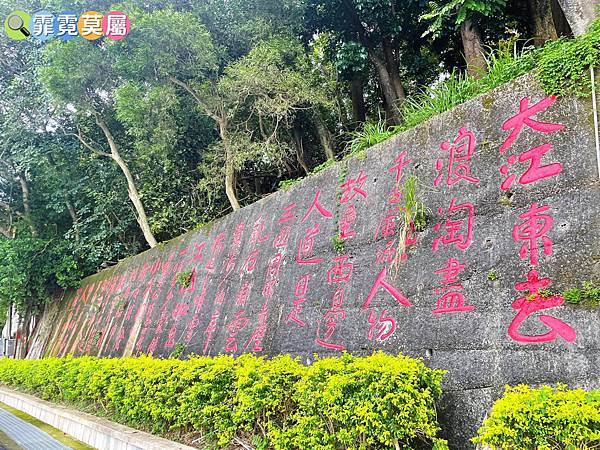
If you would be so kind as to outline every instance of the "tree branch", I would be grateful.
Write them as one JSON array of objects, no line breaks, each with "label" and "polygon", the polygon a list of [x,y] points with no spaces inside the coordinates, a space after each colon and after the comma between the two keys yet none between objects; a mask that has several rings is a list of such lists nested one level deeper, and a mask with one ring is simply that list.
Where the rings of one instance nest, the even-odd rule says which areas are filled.
[{"label": "tree branch", "polygon": [[203,109],[204,111],[209,117],[219,123],[220,118],[214,113],[209,109],[206,103],[199,95],[199,94],[186,83],[176,78],[171,76],[168,80],[181,87],[189,93]]},{"label": "tree branch", "polygon": [[77,133],[66,133],[65,131],[65,135],[70,135],[75,137],[88,149],[94,153],[100,156],[109,157],[111,156],[111,154],[97,149],[85,140],[79,128],[77,128]]}]

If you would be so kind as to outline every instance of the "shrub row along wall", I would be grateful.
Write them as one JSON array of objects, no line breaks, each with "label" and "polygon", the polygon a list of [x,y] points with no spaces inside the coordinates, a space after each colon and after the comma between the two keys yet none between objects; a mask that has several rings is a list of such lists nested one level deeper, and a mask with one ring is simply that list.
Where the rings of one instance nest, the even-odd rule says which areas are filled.
[{"label": "shrub row along wall", "polygon": [[[301,356],[309,364],[315,354],[337,354],[343,349],[365,355],[376,349],[424,357],[429,366],[449,369],[440,413],[445,432],[454,448],[465,449],[504,384],[564,381],[572,385],[597,386],[600,372],[600,317],[598,310],[564,305],[562,296],[552,294],[600,277],[600,189],[596,167],[592,110],[590,100],[549,98],[536,87],[532,77],[527,76],[469,102],[367,151],[364,155],[335,166],[224,218],[209,228],[190,233],[84,280],[80,289],[66,293],[42,321],[30,356],[80,354],[102,355],[169,354],[175,350],[204,355],[254,353],[272,356],[283,353]],[[419,181],[416,198],[426,206],[426,222],[419,217],[415,230],[402,234],[406,206],[411,206],[408,179]]]},{"label": "shrub row along wall", "polygon": [[193,357],[187,360],[142,358],[102,359],[92,357],[27,360],[0,360],[0,380],[8,385],[29,391],[48,400],[64,402],[106,413],[122,422],[156,432],[169,432],[207,448],[228,448],[237,438],[261,448],[328,450],[343,448],[367,449],[400,448],[445,450],[445,441],[435,438],[439,431],[434,403],[441,394],[442,371],[429,369],[420,361],[408,357],[386,355],[380,352],[366,358],[354,357],[346,354],[341,358],[324,358],[307,367],[286,355],[267,360],[249,355],[235,359],[230,356],[208,357]]}]

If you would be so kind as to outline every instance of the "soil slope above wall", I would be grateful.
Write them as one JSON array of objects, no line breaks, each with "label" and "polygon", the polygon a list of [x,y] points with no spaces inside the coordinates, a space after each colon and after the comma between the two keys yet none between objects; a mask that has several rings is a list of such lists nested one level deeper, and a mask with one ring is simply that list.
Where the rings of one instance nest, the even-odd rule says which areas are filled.
[{"label": "soil slope above wall", "polygon": [[[255,352],[267,355],[290,352],[309,364],[315,355],[337,354],[343,349],[364,355],[377,348],[423,357],[430,366],[448,369],[440,414],[444,429],[454,449],[470,448],[468,442],[505,384],[566,381],[569,385],[598,386],[600,375],[600,314],[597,310],[565,305],[561,296],[535,293],[542,287],[554,292],[600,277],[600,187],[596,166],[592,111],[590,100],[548,98],[529,75],[471,101],[367,151],[365,155],[337,165],[220,220],[209,229],[192,232],[84,280],[79,290],[66,293],[42,320],[30,356],[75,354],[120,355],[147,353],[166,356],[176,349],[198,354]],[[419,181],[418,199],[428,208],[425,229],[408,233],[405,258],[399,263],[392,262],[398,254],[406,195],[405,182],[412,175]],[[183,287],[176,277],[188,273],[189,285]]]}]

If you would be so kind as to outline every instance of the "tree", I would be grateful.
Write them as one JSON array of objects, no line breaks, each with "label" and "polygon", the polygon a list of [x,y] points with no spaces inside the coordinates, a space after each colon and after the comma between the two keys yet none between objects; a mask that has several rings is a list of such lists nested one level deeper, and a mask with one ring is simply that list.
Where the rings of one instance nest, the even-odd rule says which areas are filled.
[{"label": "tree", "polygon": [[[247,162],[262,157],[262,164],[279,162],[285,166],[284,155],[289,149],[281,138],[281,131],[292,128],[293,111],[309,108],[311,96],[313,105],[324,96],[320,94],[315,96],[317,91],[314,76],[307,76],[310,66],[301,46],[295,44],[293,51],[284,48],[288,38],[281,38],[268,44],[256,46],[252,53],[235,61],[227,51],[216,45],[206,27],[191,13],[164,10],[140,15],[136,34],[131,34],[119,61],[120,71],[133,82],[140,83],[149,90],[154,89],[148,84],[159,85],[170,84],[194,99],[202,113],[214,122],[220,139],[212,148],[213,158],[205,158],[203,166],[211,178],[200,184],[206,188],[213,185],[214,175],[221,172],[226,195],[233,210],[240,208],[236,184],[237,176]],[[300,60],[300,54],[305,56],[301,66],[294,67]],[[315,122],[319,116],[313,107]],[[186,30],[185,36],[178,32],[182,29]],[[272,121],[276,125],[268,129]]]},{"label": "tree", "polygon": [[214,205],[197,185],[200,174],[198,167],[206,150],[218,139],[213,122],[199,111],[191,96],[181,96],[173,83],[155,84],[132,81],[124,84],[117,90],[115,105],[116,117],[122,125],[130,148],[136,154],[137,183],[145,204],[150,212],[149,221],[153,233],[161,240],[167,240],[193,229],[200,223],[212,220],[216,214],[212,206],[218,206],[217,213],[224,209],[222,196],[216,195],[218,205]]},{"label": "tree", "polygon": [[[136,211],[138,223],[149,246],[154,247],[157,243],[149,225],[145,209],[130,168],[121,153],[120,146],[112,130],[119,127],[114,118],[114,96],[120,80],[114,69],[114,60],[110,48],[113,43],[101,42],[96,44],[77,39],[67,42],[54,42],[47,45],[44,53],[46,65],[40,69],[41,80],[68,115],[71,108],[75,110],[72,114],[76,128],[71,134],[78,139],[85,148],[99,156],[112,159],[121,170],[127,181],[127,189],[129,197]],[[101,132],[106,146],[101,146],[85,135],[78,123],[90,118],[91,117]],[[87,64],[80,64],[83,60]]]},{"label": "tree", "polygon": [[[236,211],[240,206],[235,190],[235,174],[233,142],[229,133],[230,118],[237,105],[230,104],[218,87],[220,54],[206,28],[190,13],[183,13],[170,10],[163,10],[139,15],[137,32],[130,35],[126,45],[126,52],[121,55],[119,67],[130,79],[141,82],[150,81],[162,83],[166,82],[171,83],[191,96],[205,115],[215,122],[224,152],[224,183],[226,194],[232,208]],[[180,33],[184,28],[187,33]]]},{"label": "tree", "polygon": [[483,17],[492,17],[502,14],[507,4],[507,0],[439,0],[430,2],[430,11],[426,14],[422,14],[421,19],[433,21],[425,34],[431,33],[437,37],[442,29],[444,20],[452,18],[455,26],[460,28],[461,39],[468,72],[471,76],[480,77],[487,71],[483,40],[478,22]]},{"label": "tree", "polygon": [[[220,88],[230,98],[237,97],[239,102],[247,105],[234,120],[245,127],[255,139],[259,147],[266,149],[272,147],[269,158],[278,158],[278,153],[285,154],[285,150],[276,150],[285,145],[285,139],[291,132],[299,163],[308,174],[308,167],[304,155],[304,146],[302,141],[303,127],[300,126],[301,116],[308,117],[313,124],[327,159],[335,159],[330,135],[323,120],[321,111],[332,107],[331,98],[335,89],[335,82],[324,78],[320,72],[314,67],[300,42],[290,36],[282,36],[259,43],[245,56],[225,68],[225,74],[220,81]],[[248,129],[247,124],[254,119],[256,123],[256,132]],[[238,127],[238,133],[242,130]]]},{"label": "tree", "polygon": [[368,76],[368,54],[364,47],[357,42],[339,42],[336,48],[332,49],[333,59],[336,68],[342,79],[350,84],[350,93],[352,105],[353,128],[366,121],[366,107],[364,97],[364,86],[365,80]]},{"label": "tree", "polygon": [[[419,22],[419,18],[426,10],[423,2],[419,0],[398,1],[394,0],[308,0],[308,29],[311,34],[329,32],[339,56],[350,56],[347,61],[361,61],[357,56],[364,50],[372,67],[375,71],[389,124],[401,124],[401,107],[406,98],[406,89],[412,68],[405,63],[421,55],[426,41],[421,37],[426,28]],[[404,80],[401,71],[406,74]],[[360,67],[355,72],[361,73]],[[360,103],[355,103],[358,110]]]}]

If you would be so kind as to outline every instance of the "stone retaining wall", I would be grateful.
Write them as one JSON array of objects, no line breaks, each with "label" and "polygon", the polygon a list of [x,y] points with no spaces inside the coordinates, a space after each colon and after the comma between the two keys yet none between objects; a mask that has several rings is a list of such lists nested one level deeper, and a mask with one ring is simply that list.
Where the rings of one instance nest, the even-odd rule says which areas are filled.
[{"label": "stone retaining wall", "polygon": [[[42,321],[30,356],[80,354],[115,356],[145,353],[167,355],[176,350],[199,354],[256,352],[265,355],[292,353],[309,365],[315,355],[336,355],[345,350],[364,355],[378,349],[423,357],[430,366],[447,369],[440,415],[446,435],[455,449],[470,448],[468,442],[505,384],[565,382],[574,386],[600,386],[600,311],[565,304],[558,292],[587,280],[600,281],[600,184],[597,169],[591,101],[587,99],[554,99],[543,94],[529,75],[432,119],[367,151],[364,155],[336,165],[226,217],[207,228],[183,236],[84,280],[80,289],[66,293]],[[426,222],[404,232],[408,180],[418,180],[417,199],[426,207]],[[176,281],[180,280],[189,274],[189,286]]]}]

